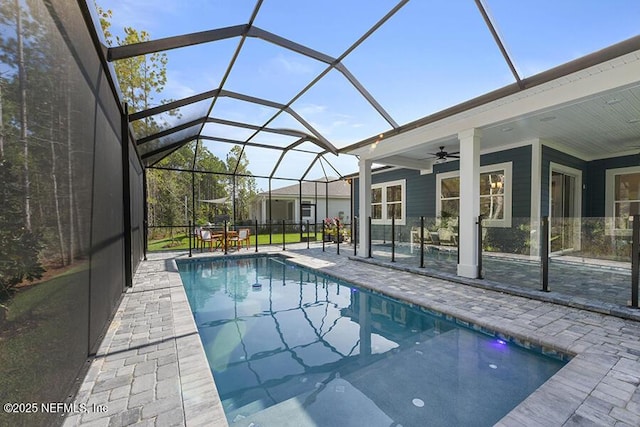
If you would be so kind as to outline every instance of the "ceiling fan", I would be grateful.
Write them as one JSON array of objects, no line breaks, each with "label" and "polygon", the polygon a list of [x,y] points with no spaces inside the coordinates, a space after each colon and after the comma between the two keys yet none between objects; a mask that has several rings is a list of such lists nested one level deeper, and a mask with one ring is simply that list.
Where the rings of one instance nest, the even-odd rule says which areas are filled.
[{"label": "ceiling fan", "polygon": [[437,163],[443,162],[450,158],[460,158],[459,152],[451,152],[451,153],[444,151],[444,146],[440,146],[442,147],[439,147],[440,151],[435,153],[428,153],[431,155],[435,157]]}]

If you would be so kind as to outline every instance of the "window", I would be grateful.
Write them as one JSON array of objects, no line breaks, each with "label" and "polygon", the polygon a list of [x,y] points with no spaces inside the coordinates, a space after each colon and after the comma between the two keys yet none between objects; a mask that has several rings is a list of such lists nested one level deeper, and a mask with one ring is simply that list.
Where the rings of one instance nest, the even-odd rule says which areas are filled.
[{"label": "window", "polygon": [[395,218],[396,224],[405,225],[405,180],[395,181],[372,185],[371,204],[371,208],[372,222],[376,224],[390,224],[393,218]]},{"label": "window", "polygon": [[402,186],[398,184],[399,185],[391,185],[386,188],[386,192],[387,198],[386,197],[387,209],[387,218],[403,219],[402,210]]},{"label": "window", "polygon": [[458,176],[454,176],[449,178],[443,178],[440,183],[440,211],[438,216],[442,216],[459,217],[459,199],[460,195],[459,186],[460,181]]},{"label": "window", "polygon": [[372,220],[382,220],[382,188],[372,188]]},{"label": "window", "polygon": [[505,174],[503,169],[498,171],[485,173],[481,173],[480,178],[480,214],[488,220],[504,220],[504,192]]},{"label": "window", "polygon": [[640,173],[619,175],[615,176],[614,205],[615,229],[631,228],[629,224],[629,217],[640,213]]},{"label": "window", "polygon": [[301,209],[302,217],[305,218],[311,218],[312,216],[312,206],[311,202],[307,201],[303,201],[301,205]]},{"label": "window", "polygon": [[[485,218],[483,224],[487,226],[511,227],[511,162],[485,166],[480,168],[480,213]],[[438,217],[446,216],[459,217],[460,191],[460,184],[459,171],[437,174],[437,200],[436,213]]]},{"label": "window", "polygon": [[636,214],[640,214],[640,167],[631,167],[609,170],[608,169],[606,179],[606,217],[613,217],[613,226],[614,232],[625,234],[629,232],[632,227],[631,217]]}]

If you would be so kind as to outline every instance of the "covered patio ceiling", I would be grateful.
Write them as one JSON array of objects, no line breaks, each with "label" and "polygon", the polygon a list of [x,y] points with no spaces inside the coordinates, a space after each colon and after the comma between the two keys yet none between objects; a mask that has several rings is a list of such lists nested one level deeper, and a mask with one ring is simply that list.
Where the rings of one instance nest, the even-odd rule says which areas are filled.
[{"label": "covered patio ceiling", "polygon": [[430,170],[434,163],[439,163],[432,153],[443,147],[444,151],[454,152],[459,148],[458,132],[473,128],[481,131],[481,154],[539,142],[586,161],[629,155],[640,155],[640,38],[636,37],[536,76],[545,78],[525,90],[502,89],[406,125],[398,132],[372,138],[348,147],[351,152],[379,163],[413,169]]},{"label": "covered patio ceiling", "polygon": [[[286,2],[277,0],[196,2],[167,1],[162,2],[102,0],[97,4],[113,11],[112,33],[127,26],[148,31],[153,40],[132,45],[105,47],[109,62],[163,51],[167,57],[167,85],[148,109],[131,113],[130,122],[152,117],[166,126],[159,133],[134,135],[145,166],[152,166],[186,144],[198,143],[223,160],[232,146],[239,145],[253,175],[264,178],[307,180],[351,173],[357,169],[355,157],[347,154],[376,140],[398,134],[496,100],[640,49],[640,3],[634,0],[557,2],[550,0],[512,2],[507,0],[338,2]],[[551,139],[588,158],[596,158],[613,149],[606,141],[616,135],[615,153],[632,152],[640,142],[640,88],[627,87],[549,111],[532,113],[483,129],[493,147],[533,137]],[[428,160],[439,144],[454,152],[456,139],[432,141],[404,155],[415,160]]]}]

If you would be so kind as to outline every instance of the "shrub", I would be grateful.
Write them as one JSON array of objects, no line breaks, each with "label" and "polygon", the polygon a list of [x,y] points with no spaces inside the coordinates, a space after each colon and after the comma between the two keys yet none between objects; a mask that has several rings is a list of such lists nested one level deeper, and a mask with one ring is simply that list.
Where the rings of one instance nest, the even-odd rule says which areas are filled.
[{"label": "shrub", "polygon": [[498,252],[528,255],[530,248],[531,241],[530,225],[528,221],[518,224],[513,223],[513,227],[509,228],[490,227],[486,229],[486,234],[483,241],[483,247],[485,251]]}]

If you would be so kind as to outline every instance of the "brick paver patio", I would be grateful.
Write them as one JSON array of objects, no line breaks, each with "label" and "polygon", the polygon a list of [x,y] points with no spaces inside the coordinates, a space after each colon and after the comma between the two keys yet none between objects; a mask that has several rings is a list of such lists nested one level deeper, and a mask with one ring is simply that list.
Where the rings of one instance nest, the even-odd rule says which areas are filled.
[{"label": "brick paver patio", "polygon": [[[498,332],[513,338],[574,355],[570,362],[501,421],[500,426],[640,426],[640,322],[610,315],[425,276],[350,259],[347,247],[339,257],[332,248],[324,252],[317,248],[307,250],[306,245],[289,246],[285,253],[296,262],[352,282]],[[94,411],[68,416],[64,426],[118,426],[122,425],[189,426],[227,426],[220,402],[173,259],[186,254],[164,253],[151,255],[138,269],[133,287],[127,292],[76,398],[76,403],[104,405],[106,412]]]}]

